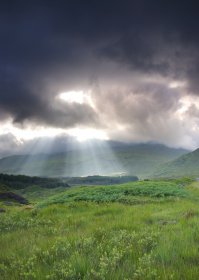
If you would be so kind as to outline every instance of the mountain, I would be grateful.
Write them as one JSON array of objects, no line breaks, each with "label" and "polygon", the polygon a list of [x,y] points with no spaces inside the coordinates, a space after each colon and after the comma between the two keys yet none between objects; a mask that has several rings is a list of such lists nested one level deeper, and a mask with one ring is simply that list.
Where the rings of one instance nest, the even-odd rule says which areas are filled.
[{"label": "mountain", "polygon": [[86,147],[84,144],[82,150],[80,147],[63,153],[49,154],[14,155],[0,159],[0,173],[15,174],[21,174],[33,176],[52,177],[56,177],[60,176],[65,177],[95,175],[135,175],[143,178],[148,176],[156,170],[159,165],[175,159],[188,152],[186,151],[188,150],[171,148],[160,144],[149,143],[145,144],[129,144],[118,142],[103,141],[99,142],[89,143]]},{"label": "mountain", "polygon": [[170,148],[166,146],[159,144],[147,143],[149,144],[141,144],[122,146],[116,148],[115,153],[121,164],[123,168],[127,174],[133,174],[143,178],[147,177],[160,165],[175,159],[184,154],[187,153],[187,150],[181,149]]},{"label": "mountain", "polygon": [[162,165],[154,172],[154,175],[160,177],[171,177],[190,176],[199,177],[199,149],[197,149],[192,152],[187,153],[172,161]]}]

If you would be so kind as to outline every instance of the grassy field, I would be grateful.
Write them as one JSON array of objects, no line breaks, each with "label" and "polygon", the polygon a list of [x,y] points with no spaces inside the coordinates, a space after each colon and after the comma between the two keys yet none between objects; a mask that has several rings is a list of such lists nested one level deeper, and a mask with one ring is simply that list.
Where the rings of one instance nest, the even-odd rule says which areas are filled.
[{"label": "grassy field", "polygon": [[154,279],[199,279],[199,183],[186,179],[164,180],[135,182],[115,186],[77,187],[66,190],[59,189],[59,193],[55,195],[51,192],[42,196],[42,189],[39,194],[34,190],[25,192],[31,204],[21,206],[16,203],[11,206],[5,206],[4,201],[0,202],[0,208],[4,208],[6,212],[0,214],[0,279],[4,280],[21,279],[94,279],[98,280],[109,279],[113,280]]}]

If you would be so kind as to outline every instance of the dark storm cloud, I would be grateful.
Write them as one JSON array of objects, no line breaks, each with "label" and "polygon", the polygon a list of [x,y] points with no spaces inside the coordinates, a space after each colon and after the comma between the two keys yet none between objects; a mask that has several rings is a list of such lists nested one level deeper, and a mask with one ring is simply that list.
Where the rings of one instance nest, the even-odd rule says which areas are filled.
[{"label": "dark storm cloud", "polygon": [[[175,119],[174,114],[180,108],[179,100],[183,95],[179,89],[173,89],[161,84],[153,82],[154,83],[146,83],[139,84],[130,90],[113,89],[108,93],[101,92],[96,100],[97,106],[100,112],[103,112],[103,117],[106,123],[110,123],[110,133],[111,137],[116,136],[117,139],[128,140],[149,140],[158,139],[167,143],[172,139],[182,137],[183,132],[180,128],[181,124],[178,119]],[[127,132],[121,132],[111,128],[117,127],[117,125],[121,125],[121,127],[126,127]],[[106,99],[106,104],[101,104],[101,99]],[[178,133],[176,133],[176,127],[178,127]]]},{"label": "dark storm cloud", "polygon": [[[100,117],[104,110],[99,103],[104,104],[105,95],[101,100],[97,97],[98,108],[97,112],[87,104],[62,104],[54,99],[55,95],[62,90],[79,89],[94,76],[110,76],[113,84],[118,77],[117,73],[114,79],[106,68],[106,63],[112,61],[125,68],[131,73],[138,72],[142,75],[155,74],[173,79],[185,79],[189,86],[190,93],[198,93],[198,86],[199,58],[198,54],[199,40],[199,27],[198,20],[199,12],[194,1],[134,1],[74,1],[9,1],[1,2],[0,17],[0,36],[1,40],[0,49],[0,113],[2,118],[11,115],[15,123],[22,123],[28,121],[49,126],[71,127],[77,125],[101,125]],[[159,94],[160,90],[158,86],[153,84],[155,88],[143,89],[143,99],[147,96],[148,111],[142,110],[139,104],[133,106],[133,117],[131,113],[131,102],[126,99],[125,95],[121,95],[123,99],[117,100],[112,97],[112,106],[110,103],[110,111],[117,111],[118,106],[126,106],[129,117],[120,113],[116,118],[123,118],[127,123],[133,118],[141,123],[144,118],[148,118],[154,111],[163,112],[169,107],[173,109],[173,95],[162,89],[163,94]]]}]

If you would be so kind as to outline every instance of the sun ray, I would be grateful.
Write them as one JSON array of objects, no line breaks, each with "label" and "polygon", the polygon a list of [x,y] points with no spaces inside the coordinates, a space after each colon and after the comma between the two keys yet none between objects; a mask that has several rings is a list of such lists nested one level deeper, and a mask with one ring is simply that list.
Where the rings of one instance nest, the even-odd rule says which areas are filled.
[{"label": "sun ray", "polygon": [[[88,141],[81,142],[78,147],[75,151],[71,151],[70,155],[66,155],[67,158],[66,163],[67,161],[65,173],[67,176],[78,176],[101,175],[105,175],[114,176],[126,173],[120,162],[115,155],[109,144],[103,141],[86,140]],[[70,175],[68,173],[70,170]]]}]

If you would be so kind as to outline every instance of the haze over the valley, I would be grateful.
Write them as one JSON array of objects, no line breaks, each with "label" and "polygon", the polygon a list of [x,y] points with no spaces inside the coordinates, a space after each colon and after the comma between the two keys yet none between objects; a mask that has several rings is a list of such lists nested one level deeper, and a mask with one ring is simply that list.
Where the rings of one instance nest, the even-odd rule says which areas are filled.
[{"label": "haze over the valley", "polygon": [[0,17],[0,34],[1,38],[0,55],[0,156],[32,152],[32,147],[51,147],[53,151],[58,151],[69,142],[74,142],[73,138],[80,142],[93,139],[127,142],[145,142],[162,143],[171,147],[181,147],[193,150],[199,146],[199,94],[198,87],[199,57],[198,53],[199,43],[199,27],[196,23],[199,15],[195,2],[173,1],[76,1],[16,1],[11,4],[6,1],[1,2]]}]

